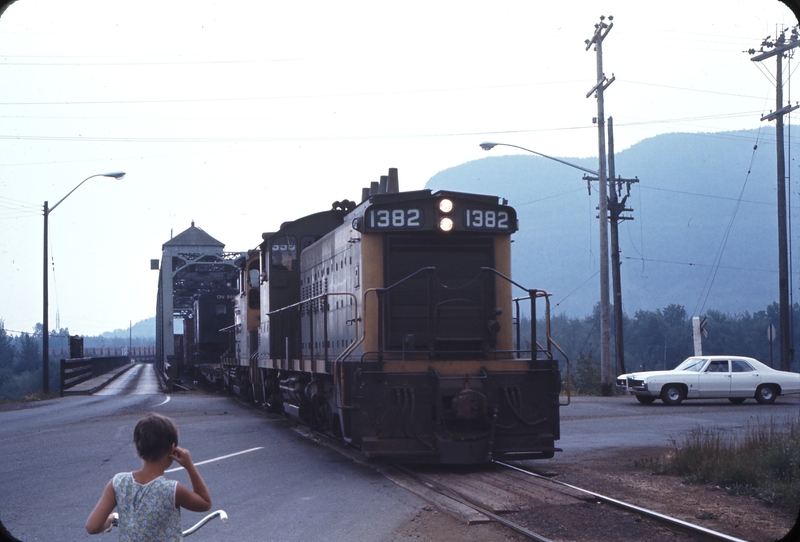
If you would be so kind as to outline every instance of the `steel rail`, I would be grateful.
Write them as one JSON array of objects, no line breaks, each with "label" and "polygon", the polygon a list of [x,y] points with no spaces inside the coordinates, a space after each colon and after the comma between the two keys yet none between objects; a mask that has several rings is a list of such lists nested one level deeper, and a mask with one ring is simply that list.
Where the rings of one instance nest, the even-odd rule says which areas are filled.
[{"label": "steel rail", "polygon": [[388,465],[388,466],[410,477],[415,479],[420,483],[432,490],[459,503],[475,510],[497,522],[523,535],[540,542],[552,542],[551,540],[525,528],[479,506],[462,498],[456,491],[441,484],[422,475],[396,464]]},{"label": "steel rail", "polygon": [[694,533],[700,533],[711,538],[728,542],[748,542],[744,540],[703,527],[669,516],[622,501],[615,499],[556,480],[547,477],[501,461],[493,460],[493,463],[534,477],[543,480],[586,494],[599,501],[616,506],[625,510],[636,512],[648,517],[676,526]]}]

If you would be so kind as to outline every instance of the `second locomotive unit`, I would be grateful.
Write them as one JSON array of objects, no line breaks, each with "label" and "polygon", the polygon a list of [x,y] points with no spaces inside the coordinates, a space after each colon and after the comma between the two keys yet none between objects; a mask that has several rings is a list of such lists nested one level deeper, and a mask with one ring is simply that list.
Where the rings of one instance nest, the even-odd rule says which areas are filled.
[{"label": "second locomotive unit", "polygon": [[[278,231],[264,234],[261,244],[242,262],[231,349],[222,361],[222,372],[229,389],[354,446],[369,458],[386,461],[461,464],[478,463],[496,459],[550,458],[558,451],[561,375],[549,336],[542,348],[532,325],[531,349],[519,349],[518,318],[512,317],[511,236],[517,229],[516,211],[496,197],[447,191],[398,192],[395,169],[357,203],[336,201],[332,209],[282,224]],[[531,320],[536,323],[536,300],[548,299],[542,291],[524,290],[531,307]],[[549,309],[545,314],[545,329],[549,331]]]}]

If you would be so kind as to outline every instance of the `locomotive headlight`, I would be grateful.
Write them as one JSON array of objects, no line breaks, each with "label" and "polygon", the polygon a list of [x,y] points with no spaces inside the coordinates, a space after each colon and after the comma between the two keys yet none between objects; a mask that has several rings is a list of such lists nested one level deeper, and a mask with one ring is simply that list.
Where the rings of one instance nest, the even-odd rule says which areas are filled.
[{"label": "locomotive headlight", "polygon": [[439,223],[439,227],[442,231],[447,232],[451,231],[452,230],[454,225],[453,220],[449,217],[444,217],[440,219]]},{"label": "locomotive headlight", "polygon": [[452,211],[453,207],[453,203],[451,200],[447,199],[442,199],[439,203],[439,207],[440,211],[445,213],[449,213]]}]

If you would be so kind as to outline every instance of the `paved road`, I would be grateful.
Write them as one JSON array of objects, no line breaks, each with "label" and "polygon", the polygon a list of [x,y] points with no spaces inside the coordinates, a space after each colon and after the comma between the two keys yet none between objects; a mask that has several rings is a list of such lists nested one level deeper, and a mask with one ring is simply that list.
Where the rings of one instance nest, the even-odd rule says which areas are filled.
[{"label": "paved road", "polygon": [[[228,397],[197,394],[173,395],[141,394],[128,387],[126,395],[74,396],[25,406],[24,410],[0,411],[0,521],[23,542],[95,539],[109,541],[117,540],[117,534],[89,537],[83,525],[107,481],[116,473],[140,468],[132,441],[132,430],[137,420],[151,410],[170,416],[179,424],[179,444],[189,449],[195,462],[214,460],[198,467],[210,489],[215,508],[224,508],[231,517],[227,525],[216,520],[190,538],[194,541],[323,541],[384,540],[414,517],[426,503],[369,469],[292,431],[285,421],[248,407]],[[203,515],[183,511],[183,526],[187,527]],[[188,485],[188,476],[181,470],[168,475]]]},{"label": "paved road", "polygon": [[725,435],[744,435],[748,429],[762,423],[784,424],[791,420],[800,421],[800,395],[780,396],[773,405],[760,405],[750,398],[742,405],[735,405],[726,400],[686,401],[677,406],[667,406],[658,401],[651,405],[642,405],[631,396],[609,397],[578,397],[572,399],[572,404],[561,409],[561,439],[557,444],[565,451],[557,455],[557,459],[568,459],[588,453],[599,454],[622,447],[669,446],[673,439],[679,441],[699,428],[720,430]]},{"label": "paved road", "polygon": [[[227,525],[216,522],[198,532],[191,540],[326,541],[385,540],[414,517],[425,503],[363,466],[292,431],[288,422],[244,405],[229,397],[200,394],[165,395],[157,392],[151,366],[135,367],[104,391],[112,395],[74,396],[34,404],[14,405],[0,413],[0,520],[23,542],[89,539],[82,525],[105,485],[114,473],[139,468],[131,437],[134,424],[144,413],[155,411],[173,417],[180,426],[180,445],[188,448],[196,462],[211,460],[199,468],[211,491],[215,508],[225,508],[231,518]],[[623,447],[666,445],[700,427],[713,428],[740,435],[749,427],[764,421],[780,425],[799,417],[800,396],[780,397],[774,405],[757,405],[753,400],[738,406],[725,401],[686,402],[680,406],[642,405],[631,397],[579,397],[562,409],[562,452],[550,462],[568,464],[587,454],[599,455]],[[184,512],[183,523],[186,528],[203,515]],[[168,475],[188,484],[186,472],[178,471]],[[101,540],[117,540],[116,533]]]}]

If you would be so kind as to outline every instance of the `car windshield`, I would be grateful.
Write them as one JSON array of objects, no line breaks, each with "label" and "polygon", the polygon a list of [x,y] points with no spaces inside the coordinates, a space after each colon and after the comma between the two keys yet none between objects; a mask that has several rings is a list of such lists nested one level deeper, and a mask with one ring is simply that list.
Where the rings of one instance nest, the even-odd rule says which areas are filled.
[{"label": "car windshield", "polygon": [[679,371],[688,371],[699,372],[708,359],[704,358],[700,358],[692,357],[687,359],[677,366],[674,370]]}]

